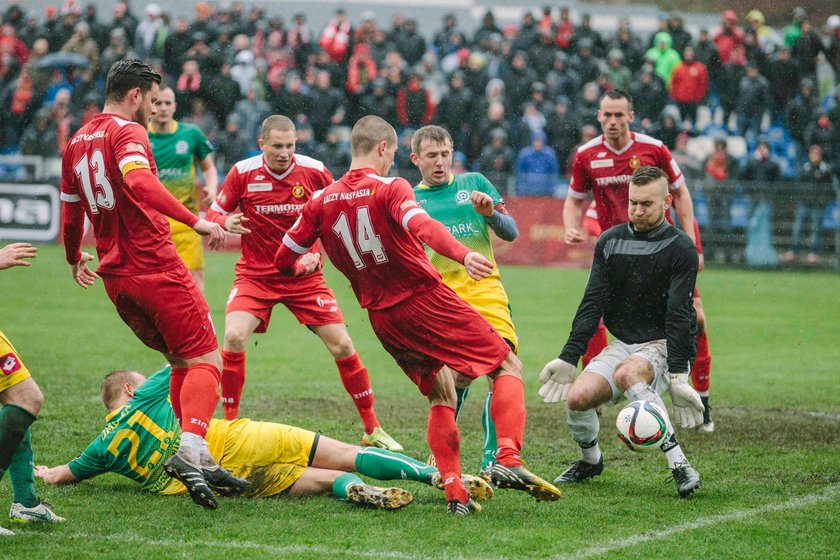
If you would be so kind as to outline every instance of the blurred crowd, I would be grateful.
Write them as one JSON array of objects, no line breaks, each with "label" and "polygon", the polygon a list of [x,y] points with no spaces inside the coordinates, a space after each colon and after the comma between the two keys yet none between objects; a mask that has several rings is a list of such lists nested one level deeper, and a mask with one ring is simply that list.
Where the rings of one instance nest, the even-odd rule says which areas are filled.
[{"label": "blurred crowd", "polygon": [[[523,194],[552,194],[555,184],[544,177],[563,179],[574,147],[599,133],[597,113],[600,94],[614,88],[630,92],[637,116],[633,128],[661,139],[684,160],[688,170],[720,180],[748,175],[755,159],[782,160],[783,177],[804,174],[815,146],[828,177],[840,175],[840,88],[833,88],[833,74],[840,75],[840,15],[815,23],[801,7],[793,10],[789,24],[780,29],[769,27],[759,9],[740,15],[728,9],[713,29],[686,30],[680,13],[659,14],[657,32],[641,37],[625,19],[610,33],[593,29],[589,14],[549,7],[525,13],[518,24],[498,25],[490,9],[474,33],[464,33],[454,15],[445,15],[436,30],[395,12],[387,23],[367,12],[353,21],[339,8],[324,29],[311,29],[305,14],[283,15],[233,2],[226,10],[196,2],[192,18],[173,18],[156,3],[134,8],[125,1],[115,3],[111,14],[99,14],[93,4],[82,8],[72,0],[35,14],[13,0],[2,15],[0,30],[0,145],[5,152],[54,156],[62,153],[71,133],[101,109],[104,77],[113,61],[132,56],[151,61],[176,93],[177,119],[196,123],[217,147],[217,159],[222,170],[255,151],[258,126],[268,114],[279,113],[294,119],[300,134],[297,151],[321,159],[338,175],[350,162],[345,130],[364,114],[377,114],[394,125],[400,136],[397,167],[412,179],[409,140],[413,129],[432,122],[449,128],[456,143],[456,170],[480,170],[504,190],[516,188]],[[691,137],[714,137],[717,149],[699,159],[687,148]],[[727,153],[725,137],[744,136],[749,150],[739,161]]]}]

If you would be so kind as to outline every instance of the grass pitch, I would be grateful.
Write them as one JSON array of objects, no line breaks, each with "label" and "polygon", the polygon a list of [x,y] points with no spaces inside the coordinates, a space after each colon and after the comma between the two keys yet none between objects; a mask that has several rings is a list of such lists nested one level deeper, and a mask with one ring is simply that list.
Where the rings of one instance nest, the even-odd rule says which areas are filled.
[{"label": "grass pitch", "polygon": [[[396,482],[414,492],[415,503],[392,513],[361,509],[324,497],[261,500],[223,499],[215,512],[202,511],[188,499],[143,495],[132,482],[110,474],[72,487],[37,487],[67,521],[64,525],[15,527],[17,537],[0,540],[0,558],[278,558],[740,558],[837,558],[840,544],[840,400],[837,396],[840,322],[839,276],[831,274],[803,274],[708,270],[699,277],[708,319],[713,358],[712,396],[717,432],[710,436],[681,431],[680,440],[703,479],[703,487],[691,500],[679,501],[663,456],[628,452],[613,434],[616,408],[604,409],[601,437],[607,467],[603,475],[586,484],[565,488],[562,500],[546,505],[519,493],[500,491],[480,515],[458,519],[445,515],[441,492],[415,483]],[[46,403],[32,433],[37,463],[53,465],[71,460],[101,430],[104,413],[97,394],[102,375],[113,368],[134,368],[149,374],[163,365],[163,358],[141,345],[117,316],[100,283],[85,292],[72,282],[60,248],[44,245],[32,267],[0,271],[1,328],[17,347],[45,394]],[[362,433],[355,409],[343,389],[330,356],[316,337],[300,326],[284,308],[276,308],[268,334],[254,336],[248,348],[248,375],[243,397],[242,416],[299,425],[345,441],[359,442]],[[524,454],[532,470],[551,480],[579,455],[566,427],[563,406],[543,404],[537,393],[540,367],[560,352],[586,280],[586,271],[508,267],[502,270],[521,340],[528,412]],[[370,372],[382,424],[414,457],[425,458],[426,402],[380,347],[344,279],[331,270],[327,280],[337,294],[355,344]],[[480,449],[480,415],[485,385],[480,379],[473,387],[461,418],[464,469],[476,472]],[[234,254],[209,254],[206,291],[219,332],[223,329],[223,308],[233,276]],[[0,508],[11,503],[10,483],[0,482]]]}]

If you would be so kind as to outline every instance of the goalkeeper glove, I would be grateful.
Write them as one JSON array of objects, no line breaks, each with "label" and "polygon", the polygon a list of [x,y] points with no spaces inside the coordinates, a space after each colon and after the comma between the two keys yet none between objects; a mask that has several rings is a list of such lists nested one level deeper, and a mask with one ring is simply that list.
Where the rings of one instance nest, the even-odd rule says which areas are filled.
[{"label": "goalkeeper glove", "polygon": [[545,365],[540,375],[540,382],[543,384],[538,393],[543,398],[545,403],[555,403],[559,401],[566,401],[569,390],[574,380],[577,367],[559,358],[556,358]]},{"label": "goalkeeper glove", "polygon": [[670,373],[670,390],[676,424],[683,428],[692,428],[703,423],[703,416],[704,406],[699,395],[693,388],[688,385],[688,373]]}]

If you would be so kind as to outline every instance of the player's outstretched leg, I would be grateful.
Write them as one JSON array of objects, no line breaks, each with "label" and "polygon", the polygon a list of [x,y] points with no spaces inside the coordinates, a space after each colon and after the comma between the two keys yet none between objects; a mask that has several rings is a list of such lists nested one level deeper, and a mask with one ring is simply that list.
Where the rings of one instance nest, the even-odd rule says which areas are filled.
[{"label": "player's outstretched leg", "polygon": [[346,473],[336,478],[333,483],[332,490],[334,496],[339,499],[357,504],[388,510],[398,509],[409,505],[413,499],[412,494],[408,491],[397,487],[383,488],[366,484],[357,476],[351,473]]},{"label": "player's outstretched leg", "polygon": [[688,462],[676,464],[671,470],[672,476],[675,481],[680,498],[687,498],[691,496],[693,492],[700,488],[701,482],[699,474]]},{"label": "player's outstretched leg", "polygon": [[[355,471],[363,475],[380,480],[390,480],[405,479],[419,482],[433,486],[441,490],[445,490],[443,479],[437,468],[402,454],[391,452],[387,450],[369,447],[359,448],[354,464]],[[481,478],[467,474],[462,474],[462,481],[470,497],[477,500],[483,500],[492,498],[494,489]]]},{"label": "player's outstretched leg", "polygon": [[520,456],[526,413],[524,405],[524,385],[522,379],[513,375],[499,375],[494,381],[494,395],[491,401],[491,415],[496,426],[498,444],[497,461],[491,468],[491,479],[496,487],[525,491],[539,501],[553,501],[560,498],[561,492],[553,485],[527,470],[522,464]]}]

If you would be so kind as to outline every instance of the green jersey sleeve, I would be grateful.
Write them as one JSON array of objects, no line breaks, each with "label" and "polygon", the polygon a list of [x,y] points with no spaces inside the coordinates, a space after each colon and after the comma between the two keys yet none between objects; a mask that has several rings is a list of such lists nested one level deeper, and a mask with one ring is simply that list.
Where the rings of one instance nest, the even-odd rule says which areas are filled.
[{"label": "green jersey sleeve", "polygon": [[86,479],[109,471],[110,462],[105,454],[107,451],[100,438],[91,442],[79,456],[68,463],[69,469],[74,476],[80,479]]},{"label": "green jersey sleeve", "polygon": [[212,144],[208,141],[201,130],[197,127],[192,128],[194,138],[193,140],[194,148],[193,152],[198,161],[203,161],[208,155],[214,151]]},{"label": "green jersey sleeve", "polygon": [[484,176],[478,173],[474,173],[474,184],[477,190],[489,195],[492,199],[494,205],[505,202],[493,184]]}]

